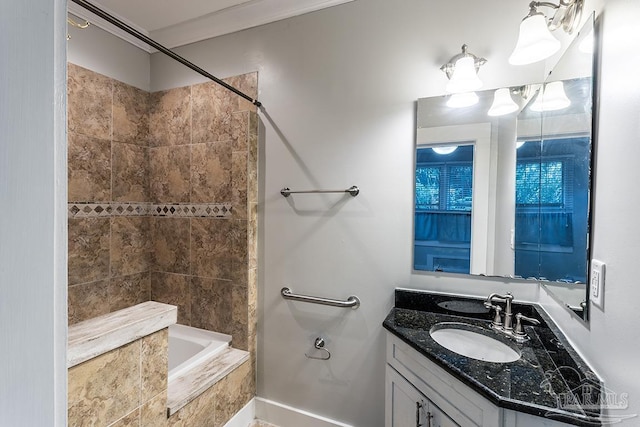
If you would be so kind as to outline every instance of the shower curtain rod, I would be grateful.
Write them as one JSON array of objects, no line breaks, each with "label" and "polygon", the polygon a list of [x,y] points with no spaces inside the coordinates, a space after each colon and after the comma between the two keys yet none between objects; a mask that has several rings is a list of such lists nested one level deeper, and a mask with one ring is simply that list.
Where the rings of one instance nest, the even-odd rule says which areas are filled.
[{"label": "shower curtain rod", "polygon": [[222,86],[245,99],[249,101],[253,104],[258,107],[262,106],[261,102],[247,95],[241,91],[209,73],[171,50],[162,45],[106,12],[92,4],[84,0],[70,0],[119,28],[182,64],[194,71]]}]

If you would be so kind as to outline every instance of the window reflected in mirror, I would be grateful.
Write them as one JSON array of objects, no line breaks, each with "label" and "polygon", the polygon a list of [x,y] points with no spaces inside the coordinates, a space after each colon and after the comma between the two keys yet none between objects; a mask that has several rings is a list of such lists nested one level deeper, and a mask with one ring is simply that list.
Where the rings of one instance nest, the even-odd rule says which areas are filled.
[{"label": "window reflected in mirror", "polygon": [[456,146],[430,147],[418,148],[415,177],[415,225],[414,248],[414,269],[421,270],[466,273],[470,273],[471,220],[473,185],[473,145],[458,145]]},{"label": "window reflected in mirror", "polygon": [[590,137],[576,137],[529,141],[521,145],[517,150],[516,175],[515,264],[515,274],[522,277],[571,283],[577,282],[586,283],[586,263],[589,175],[589,159]]}]

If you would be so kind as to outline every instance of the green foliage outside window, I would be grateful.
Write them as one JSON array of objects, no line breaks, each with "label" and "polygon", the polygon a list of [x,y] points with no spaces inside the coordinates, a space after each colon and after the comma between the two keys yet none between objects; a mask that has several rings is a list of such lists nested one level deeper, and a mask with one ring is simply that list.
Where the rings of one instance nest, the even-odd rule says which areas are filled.
[{"label": "green foliage outside window", "polygon": [[516,203],[519,205],[562,205],[564,200],[563,187],[563,161],[548,161],[546,162],[518,162],[516,169]]}]

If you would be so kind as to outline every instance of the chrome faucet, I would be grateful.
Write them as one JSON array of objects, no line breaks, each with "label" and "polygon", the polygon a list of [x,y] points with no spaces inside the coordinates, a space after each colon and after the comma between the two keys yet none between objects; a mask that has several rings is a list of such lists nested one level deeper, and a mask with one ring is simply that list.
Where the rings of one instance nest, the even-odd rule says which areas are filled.
[{"label": "chrome faucet", "polygon": [[[518,313],[515,315],[516,321],[516,326],[514,331],[513,324],[513,319],[512,306],[513,296],[509,291],[504,295],[502,295],[495,293],[490,294],[484,302],[484,306],[495,311],[495,316],[491,324],[492,328],[512,337],[519,342],[523,342],[529,339],[524,330],[522,323],[523,320],[536,325],[541,323],[536,319],[530,318]],[[493,303],[494,300],[502,302],[505,302],[504,321],[502,319],[502,307]]]},{"label": "chrome faucet", "polygon": [[[496,310],[496,315],[492,324],[492,328],[507,331],[513,331],[512,320],[512,304],[513,296],[509,291],[504,295],[502,295],[495,293],[489,295],[484,303],[485,307]],[[500,315],[502,309],[498,306],[493,304],[494,299],[506,303],[504,314],[504,324],[502,321]]]}]

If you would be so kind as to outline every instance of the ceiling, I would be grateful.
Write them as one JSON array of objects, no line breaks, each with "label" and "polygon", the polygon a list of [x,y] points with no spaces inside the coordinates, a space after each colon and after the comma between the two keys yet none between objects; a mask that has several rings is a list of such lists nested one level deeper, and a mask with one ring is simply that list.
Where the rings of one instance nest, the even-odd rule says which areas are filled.
[{"label": "ceiling", "polygon": [[[355,0],[138,0],[92,0],[91,3],[166,47],[171,48],[230,33],[322,9]],[[75,15],[149,52],[153,52],[147,45],[102,19],[94,15],[72,1],[68,1],[68,10]]]}]

